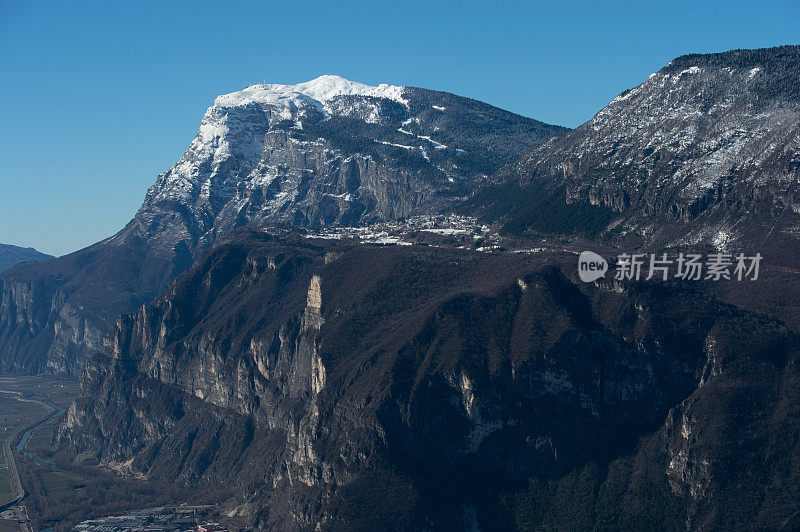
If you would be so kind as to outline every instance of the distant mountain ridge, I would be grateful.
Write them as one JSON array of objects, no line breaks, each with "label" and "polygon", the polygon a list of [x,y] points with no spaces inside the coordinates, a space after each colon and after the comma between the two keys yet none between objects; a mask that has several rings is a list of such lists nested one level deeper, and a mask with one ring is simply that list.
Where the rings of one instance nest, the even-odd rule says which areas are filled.
[{"label": "distant mountain ridge", "polygon": [[217,98],[204,115],[198,133],[178,162],[158,177],[132,221],[113,237],[49,263],[25,265],[0,278],[0,372],[81,373],[85,359],[100,348],[102,337],[120,314],[131,312],[163,290],[218,238],[244,226],[281,225],[291,227],[315,227],[367,223],[446,211],[469,194],[475,186],[530,145],[566,128],[544,124],[464,97],[419,88],[382,85],[373,87],[331,75],[296,85],[257,85]]},{"label": "distant mountain ridge", "polygon": [[29,247],[28,248],[5,244],[0,244],[0,272],[4,271],[21,262],[36,261],[44,261],[56,258],[51,255],[39,252],[33,248]]}]

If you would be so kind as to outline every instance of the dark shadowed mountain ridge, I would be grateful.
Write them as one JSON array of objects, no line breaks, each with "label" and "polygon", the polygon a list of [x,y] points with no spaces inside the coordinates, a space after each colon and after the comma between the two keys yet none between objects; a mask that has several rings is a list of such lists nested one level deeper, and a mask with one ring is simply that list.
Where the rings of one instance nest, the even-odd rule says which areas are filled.
[{"label": "dark shadowed mountain ridge", "polygon": [[157,299],[118,321],[102,353],[87,365],[80,398],[70,410],[60,432],[61,446],[110,467],[187,486],[224,486],[234,494],[227,510],[257,526],[281,530],[428,529],[586,529],[779,528],[800,512],[795,490],[798,477],[798,337],[778,321],[719,301],[695,284],[576,282],[572,254],[489,254],[442,248],[345,246],[249,233],[216,247]]}]

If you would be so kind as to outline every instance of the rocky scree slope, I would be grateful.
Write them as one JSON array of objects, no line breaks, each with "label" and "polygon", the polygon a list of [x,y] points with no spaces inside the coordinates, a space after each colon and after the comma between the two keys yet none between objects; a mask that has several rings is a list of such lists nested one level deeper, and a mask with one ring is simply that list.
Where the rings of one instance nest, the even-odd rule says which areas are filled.
[{"label": "rocky scree slope", "polygon": [[800,480],[798,337],[775,320],[714,300],[693,285],[601,282],[577,285],[557,264],[572,273],[574,256],[549,254],[540,258],[429,248],[346,247],[314,242],[284,242],[253,232],[216,247],[161,296],[118,321],[103,352],[87,364],[80,397],[70,409],[58,435],[61,447],[98,458],[100,464],[154,478],[229,488],[236,495],[229,511],[258,526],[285,530],[383,528],[402,529],[627,528],[778,527],[800,511],[794,488]]},{"label": "rocky scree slope", "polygon": [[133,220],[118,235],[85,249],[43,265],[25,265],[0,278],[0,372],[80,373],[85,358],[100,347],[100,340],[120,313],[129,312],[164,289],[205,249],[219,237],[245,225],[285,224],[291,226],[348,225],[442,211],[530,144],[564,128],[548,125],[466,98],[424,89],[383,85],[372,87],[331,75],[296,85],[259,85],[218,97],[203,118],[199,131],[180,161],[158,177]]},{"label": "rocky scree slope", "polygon": [[[634,88],[623,92],[588,122],[574,130],[548,139],[505,167],[493,179],[494,185],[473,197],[468,207],[492,218],[505,218],[509,232],[578,232],[615,237],[626,236],[634,243],[661,246],[686,246],[709,245],[720,249],[755,248],[785,257],[787,262],[798,263],[797,246],[800,228],[800,45],[679,57]],[[560,224],[552,224],[552,218],[562,219]]]}]

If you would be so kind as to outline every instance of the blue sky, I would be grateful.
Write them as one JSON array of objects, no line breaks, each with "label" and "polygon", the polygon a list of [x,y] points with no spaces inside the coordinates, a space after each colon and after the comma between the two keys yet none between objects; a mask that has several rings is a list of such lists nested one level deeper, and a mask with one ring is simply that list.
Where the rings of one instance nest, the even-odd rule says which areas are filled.
[{"label": "blue sky", "polygon": [[637,84],[679,54],[799,43],[800,39],[800,2],[788,2],[399,2],[114,2],[31,2],[0,0],[0,242],[37,248],[60,256],[116,233],[133,216],[154,179],[179,158],[195,134],[202,115],[217,94],[235,91],[253,82],[297,83],[328,73],[371,84],[386,83],[421,86],[469,96],[544,121],[573,127],[587,120],[620,92]]}]

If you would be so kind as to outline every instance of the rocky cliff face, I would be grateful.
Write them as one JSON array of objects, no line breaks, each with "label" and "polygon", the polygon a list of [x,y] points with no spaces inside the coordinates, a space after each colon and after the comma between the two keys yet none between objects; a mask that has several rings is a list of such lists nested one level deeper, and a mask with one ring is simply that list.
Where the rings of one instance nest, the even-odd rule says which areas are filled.
[{"label": "rocky cliff face", "polygon": [[471,191],[480,181],[529,145],[563,128],[551,126],[469,99],[424,89],[383,85],[372,87],[330,75],[297,85],[259,85],[218,97],[203,118],[197,135],[179,161],[157,179],[133,220],[118,234],[91,247],[44,265],[28,265],[0,278],[0,372],[80,372],[85,359],[97,350],[100,340],[117,317],[155,296],[219,237],[245,225],[321,226],[397,219],[415,214],[440,212]]},{"label": "rocky cliff face", "polygon": [[539,123],[472,100],[422,89],[391,86],[371,87],[330,75],[297,85],[259,85],[217,98],[204,117],[198,134],[181,160],[156,180],[138,217],[140,226],[150,226],[152,216],[161,220],[174,204],[185,210],[185,217],[175,214],[177,236],[184,238],[193,235],[202,242],[212,242],[215,235],[246,224],[285,223],[316,226],[392,219],[439,211],[473,189],[483,178],[530,144],[564,128]]},{"label": "rocky cliff face", "polygon": [[79,252],[46,262],[20,264],[0,276],[0,372],[34,373],[38,372],[80,374],[85,359],[100,348],[102,339],[114,317],[135,308],[169,286],[175,276],[191,264],[191,256],[184,245],[177,244],[173,255],[166,257],[142,237],[131,236],[114,242],[104,241]]},{"label": "rocky cliff face", "polygon": [[[800,509],[793,492],[795,470],[783,468],[800,453],[796,435],[797,337],[778,322],[717,301],[696,288],[646,283],[577,285],[554,264],[573,266],[571,256],[490,255],[441,249],[341,247],[305,242],[285,243],[254,233],[218,247],[158,299],[119,321],[103,353],[86,367],[81,397],[70,410],[60,432],[60,444],[78,453],[92,451],[102,464],[172,481],[228,486],[237,496],[228,510],[260,526],[284,529],[352,529],[364,526],[411,528],[498,528],[535,526],[621,526],[632,521],[656,526],[777,525]],[[589,506],[581,522],[549,522],[541,508]],[[750,472],[738,460],[746,460],[759,475],[759,484],[733,481]],[[734,516],[724,504],[746,501]]]},{"label": "rocky cliff face", "polygon": [[[619,95],[586,124],[535,147],[497,174],[496,183],[511,186],[515,196],[526,198],[518,190],[541,186],[548,191],[561,190],[561,205],[590,204],[608,210],[613,216],[599,218],[601,225],[597,229],[645,243],[664,245],[712,245],[721,249],[764,243],[765,239],[776,241],[775,248],[795,248],[800,228],[798,180],[800,176],[800,47],[787,46],[760,50],[739,50],[717,54],[681,56],[648,78],[644,83]],[[538,195],[515,206],[519,229],[543,227],[530,207],[542,198]]]}]

